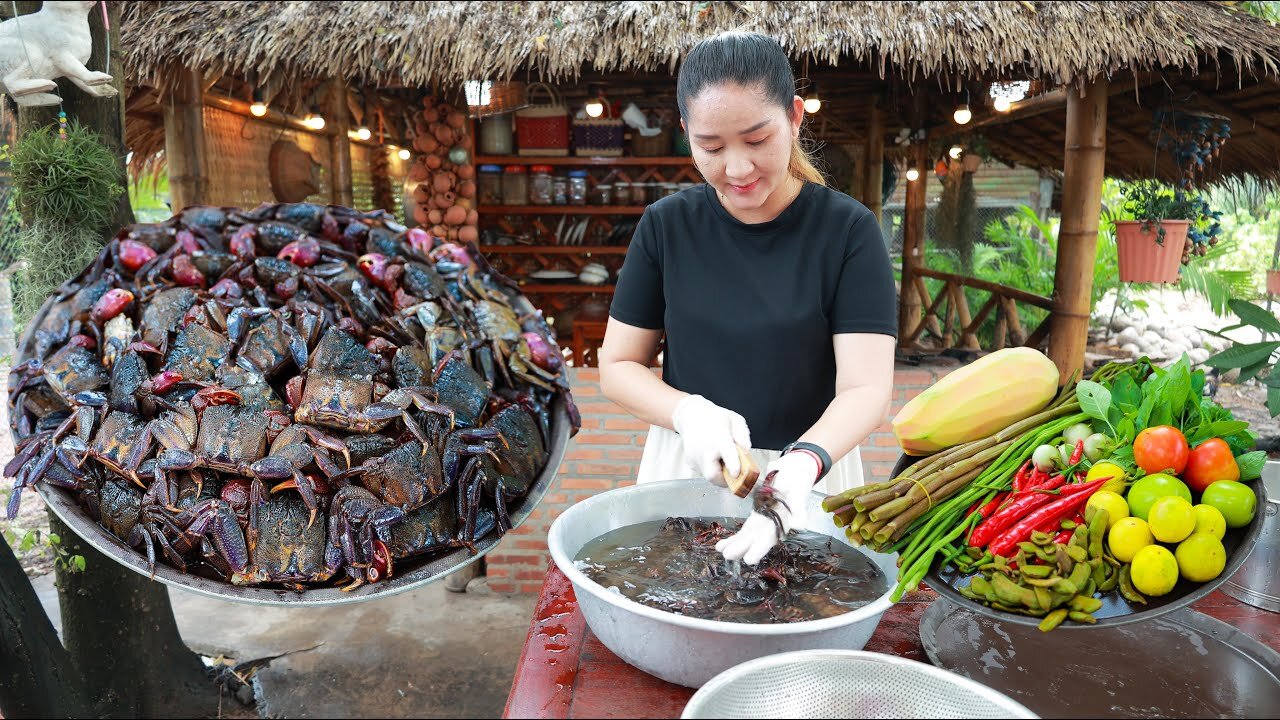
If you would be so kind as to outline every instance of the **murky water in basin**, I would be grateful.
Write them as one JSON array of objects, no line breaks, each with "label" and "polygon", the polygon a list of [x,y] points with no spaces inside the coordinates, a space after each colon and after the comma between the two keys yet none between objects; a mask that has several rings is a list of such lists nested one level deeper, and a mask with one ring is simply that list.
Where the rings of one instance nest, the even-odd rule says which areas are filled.
[{"label": "murky water in basin", "polygon": [[742,520],[731,518],[671,518],[621,527],[586,543],[575,559],[575,565],[594,581],[633,600],[655,608],[697,618],[749,623],[778,623],[803,621],[835,616],[861,607],[884,594],[889,586],[882,572],[864,554],[827,536],[807,531],[790,534],[784,544],[774,548],[755,568],[739,563],[727,563],[714,548],[716,542],[736,531]]}]

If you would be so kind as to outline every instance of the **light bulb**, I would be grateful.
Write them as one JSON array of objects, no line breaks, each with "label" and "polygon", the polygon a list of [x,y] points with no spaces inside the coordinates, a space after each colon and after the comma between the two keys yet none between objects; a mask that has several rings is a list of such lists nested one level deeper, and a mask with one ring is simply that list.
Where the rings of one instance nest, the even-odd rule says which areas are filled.
[{"label": "light bulb", "polygon": [[371,138],[371,132],[369,128],[362,126],[356,130],[356,135],[359,140],[366,141]]},{"label": "light bulb", "polygon": [[962,147],[958,145],[954,145],[950,147],[948,152],[949,156],[953,159],[959,159],[963,151]]},{"label": "light bulb", "polygon": [[907,170],[906,175],[908,182],[914,182],[919,179],[920,172],[915,168],[911,168]]},{"label": "light bulb", "polygon": [[250,106],[250,113],[256,117],[264,117],[268,109],[265,103],[259,101],[255,101]]},{"label": "light bulb", "polygon": [[411,156],[411,152],[406,148],[402,148],[397,153],[398,157],[402,160],[409,160]]},{"label": "light bulb", "polygon": [[815,94],[811,94],[804,99],[803,106],[806,113],[815,114],[821,109],[822,103],[821,99]]},{"label": "light bulb", "polygon": [[956,123],[962,125],[967,124],[972,118],[972,114],[967,103],[961,105],[954,111],[953,118]]},{"label": "light bulb", "polygon": [[589,117],[596,118],[600,117],[604,111],[604,107],[603,102],[599,99],[591,99],[585,105],[585,111]]},{"label": "light bulb", "polygon": [[993,106],[996,111],[1002,113],[1009,112],[1011,105],[1011,101],[1007,98],[1002,96],[994,99]]},{"label": "light bulb", "polygon": [[302,121],[305,126],[312,130],[317,131],[323,130],[326,124],[324,118],[321,116],[318,105],[312,105],[308,113]]}]

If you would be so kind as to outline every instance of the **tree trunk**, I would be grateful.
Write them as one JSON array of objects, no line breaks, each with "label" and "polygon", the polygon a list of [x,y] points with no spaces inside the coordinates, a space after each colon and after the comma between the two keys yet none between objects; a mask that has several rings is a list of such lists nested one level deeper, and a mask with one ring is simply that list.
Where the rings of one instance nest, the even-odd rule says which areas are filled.
[{"label": "tree trunk", "polygon": [[[85,556],[86,571],[78,573],[57,569],[65,648],[59,645],[8,545],[0,552],[0,670],[5,671],[0,683],[0,712],[11,717],[20,715],[126,717],[206,717],[217,713],[218,691],[206,676],[201,659],[182,643],[165,586],[131,572],[87,545],[50,512],[50,526],[71,553]],[[119,6],[110,3],[110,70],[119,94],[114,98],[91,97],[64,79],[57,81],[67,117],[97,132],[116,156],[122,184],[125,180],[123,64],[120,57]],[[88,68],[107,71],[107,36],[99,6],[88,14],[95,42]],[[19,134],[57,122],[58,106],[20,109]],[[123,193],[114,218],[99,232],[103,243],[133,218],[127,193]],[[20,15],[36,11],[41,3],[19,2]]]}]

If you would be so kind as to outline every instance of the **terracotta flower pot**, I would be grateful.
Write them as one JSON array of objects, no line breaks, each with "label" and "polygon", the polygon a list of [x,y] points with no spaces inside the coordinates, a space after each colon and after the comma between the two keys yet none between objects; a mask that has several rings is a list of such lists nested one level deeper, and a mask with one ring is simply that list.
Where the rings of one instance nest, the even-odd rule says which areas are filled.
[{"label": "terracotta flower pot", "polygon": [[1280,295],[1280,270],[1269,270],[1267,273],[1267,291],[1271,294],[1276,295]]},{"label": "terracotta flower pot", "polygon": [[1168,220],[1161,223],[1165,231],[1164,244],[1157,243],[1158,232],[1154,225],[1145,230],[1141,221],[1116,221],[1116,240],[1118,248],[1120,280],[1124,282],[1172,283],[1178,282],[1178,272],[1190,222],[1185,220]]}]

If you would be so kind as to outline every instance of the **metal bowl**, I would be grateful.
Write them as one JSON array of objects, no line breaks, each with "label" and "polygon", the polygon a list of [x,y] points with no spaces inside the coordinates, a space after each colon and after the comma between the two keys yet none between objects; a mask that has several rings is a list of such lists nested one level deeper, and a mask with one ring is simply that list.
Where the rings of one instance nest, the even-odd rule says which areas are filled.
[{"label": "metal bowl", "polygon": [[[700,479],[657,482],[615,489],[578,502],[560,515],[549,530],[548,545],[554,563],[572,581],[577,600],[589,627],[605,646],[631,665],[664,680],[688,687],[700,687],[721,671],[743,662],[781,652],[820,649],[861,649],[874,632],[884,611],[890,608],[889,591],[864,607],[830,618],[786,624],[749,624],[691,618],[642,605],[600,586],[575,567],[574,558],[586,543],[613,529],[674,516],[744,518],[751,512],[751,500],[737,497]],[[810,494],[807,529],[844,541],[843,532],[820,507],[823,494]],[[861,549],[891,581],[896,572],[896,555],[875,554]]]},{"label": "metal bowl", "polygon": [[1038,718],[1022,704],[980,683],[924,663],[885,654],[850,650],[826,650],[783,653],[749,661],[719,674],[695,693],[680,716],[685,719],[715,718]]},{"label": "metal bowl", "polygon": [[[47,505],[63,522],[92,547],[128,568],[165,584],[219,599],[258,605],[313,606],[334,605],[357,602],[411,590],[438,580],[478,560],[498,545],[501,539],[493,532],[476,544],[476,553],[460,547],[443,555],[432,555],[395,561],[395,575],[384,581],[364,585],[349,592],[330,587],[312,588],[300,593],[279,588],[239,586],[217,579],[182,572],[162,562],[157,562],[153,572],[143,555],[112,534],[87,515],[72,492],[40,483],[35,488]],[[545,495],[556,475],[569,440],[570,426],[566,404],[558,397],[553,408],[552,431],[548,462],[526,494],[508,506],[513,528],[521,525]],[[34,329],[39,326],[53,301],[51,297],[27,324],[18,348],[20,362],[29,357]],[[519,299],[529,308],[527,300],[522,295]]]},{"label": "metal bowl", "polygon": [[[1100,598],[1103,604],[1094,614],[1096,624],[1065,622],[1059,625],[1055,631],[1081,631],[1112,627],[1152,619],[1188,606],[1207,596],[1229,579],[1239,570],[1255,547],[1262,530],[1268,505],[1266,490],[1260,478],[1245,483],[1256,492],[1258,505],[1253,520],[1245,528],[1228,529],[1223,540],[1227,558],[1226,566],[1217,578],[1203,583],[1195,583],[1180,578],[1172,591],[1164,596],[1147,597],[1148,605],[1134,605],[1123,599],[1119,592],[1112,592]],[[954,567],[940,568],[940,558],[924,578],[929,587],[959,606],[1004,622],[1025,625],[1038,625],[1041,619],[997,610],[972,600],[959,593],[957,587],[968,582],[976,573],[961,573]]]}]

